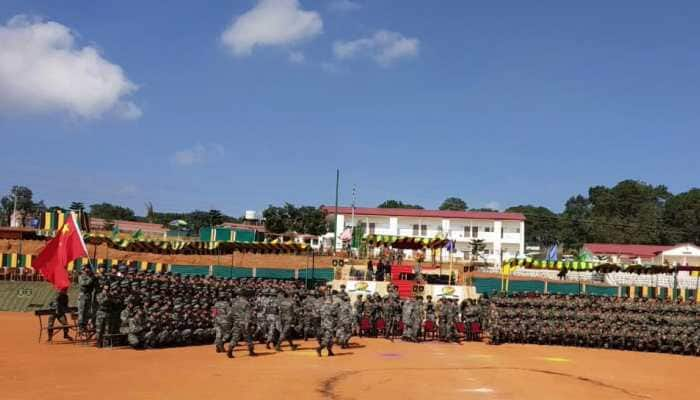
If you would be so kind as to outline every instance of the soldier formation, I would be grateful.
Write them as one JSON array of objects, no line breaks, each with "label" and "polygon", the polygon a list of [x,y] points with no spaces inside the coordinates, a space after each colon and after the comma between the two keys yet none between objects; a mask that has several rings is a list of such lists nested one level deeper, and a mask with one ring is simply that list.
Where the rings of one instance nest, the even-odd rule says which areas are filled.
[{"label": "soldier formation", "polygon": [[532,294],[524,294],[513,296],[499,296],[488,299],[488,311],[485,316],[491,343],[524,343],[602,348],[695,355],[700,355],[700,307],[697,303],[678,300],[639,298],[629,298]]},{"label": "soldier formation", "polygon": [[343,286],[338,292],[325,286],[307,291],[302,281],[267,280],[254,278],[233,279],[111,269],[99,268],[95,274],[86,266],[79,276],[80,296],[78,300],[80,329],[94,334],[98,348],[103,345],[105,338],[115,335],[125,336],[129,346],[139,349],[214,343],[216,351],[233,357],[238,342],[245,341],[249,355],[255,355],[255,341],[281,352],[283,346],[296,351],[295,340],[318,339],[316,350],[320,357],[324,349],[332,357],[334,344],[347,349],[353,335],[393,338],[398,337],[409,342],[420,342],[426,332],[434,333],[440,341],[457,342],[472,324],[482,328],[492,343],[528,343],[610,348],[700,355],[700,308],[696,303],[650,299],[528,294],[524,295],[485,297],[461,302],[445,297],[435,301],[429,296],[401,300],[395,286],[388,285],[388,294],[382,297],[378,294],[359,295],[353,304]]}]

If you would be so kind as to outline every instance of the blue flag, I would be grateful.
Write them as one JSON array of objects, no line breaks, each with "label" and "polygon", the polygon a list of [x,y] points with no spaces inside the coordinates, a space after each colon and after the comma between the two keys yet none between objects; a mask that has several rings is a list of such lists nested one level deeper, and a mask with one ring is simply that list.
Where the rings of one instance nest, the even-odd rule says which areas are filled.
[{"label": "blue flag", "polygon": [[446,245],[445,247],[447,251],[451,253],[456,251],[456,245],[454,240],[449,240]]},{"label": "blue flag", "polygon": [[558,261],[558,248],[557,244],[553,244],[548,250],[546,258],[547,261]]}]

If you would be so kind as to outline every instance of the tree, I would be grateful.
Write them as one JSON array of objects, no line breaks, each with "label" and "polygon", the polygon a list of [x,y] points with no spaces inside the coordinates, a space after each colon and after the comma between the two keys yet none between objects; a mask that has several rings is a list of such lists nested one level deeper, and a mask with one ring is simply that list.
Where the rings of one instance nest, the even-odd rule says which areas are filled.
[{"label": "tree", "polygon": [[492,208],[485,207],[481,207],[483,208],[478,208],[472,209],[469,211],[484,212],[498,212],[500,211]]},{"label": "tree", "polygon": [[672,243],[677,243],[688,242],[700,245],[700,189],[694,188],[687,192],[681,193],[672,197],[666,202],[663,217],[664,226],[662,235],[665,242]]},{"label": "tree", "polygon": [[223,215],[220,210],[213,209],[209,211],[210,226],[214,227],[219,225],[223,223],[224,221]]},{"label": "tree", "polygon": [[423,209],[423,207],[419,205],[415,205],[404,203],[400,201],[394,200],[387,200],[377,206],[379,207],[377,208],[392,208],[415,209]]},{"label": "tree", "polygon": [[154,208],[154,207],[151,201],[145,203],[146,215],[145,220],[150,223],[155,223],[156,219]]},{"label": "tree", "polygon": [[468,210],[467,203],[463,199],[455,197],[449,197],[443,201],[438,210],[462,211]]},{"label": "tree", "polygon": [[560,239],[566,249],[578,249],[586,242],[590,241],[591,235],[591,228],[589,219],[591,218],[591,203],[589,199],[581,195],[577,195],[568,199],[565,205],[565,209],[561,216],[560,227]]},{"label": "tree", "polygon": [[263,216],[265,220],[265,226],[268,231],[279,234],[290,232],[304,233],[308,234],[319,235],[326,233],[327,227],[324,213],[318,207],[305,206],[297,207],[290,203],[285,203],[282,207],[277,207],[271,205],[263,211]]},{"label": "tree", "polygon": [[9,224],[10,217],[15,209],[20,213],[22,226],[24,226],[26,222],[26,218],[35,213],[37,210],[43,203],[34,203],[32,190],[27,187],[21,186],[13,186],[9,194],[0,199],[0,204],[2,211],[3,221]]},{"label": "tree", "polygon": [[83,211],[85,208],[84,203],[80,202],[72,202],[69,208],[72,211],[78,212],[79,211]]},{"label": "tree", "polygon": [[506,212],[522,213],[526,216],[525,225],[525,243],[529,245],[548,246],[553,244],[558,241],[559,233],[559,216],[547,208],[530,205],[521,205],[507,208]]},{"label": "tree", "polygon": [[90,205],[90,216],[96,218],[101,218],[107,220],[121,220],[136,221],[137,219],[133,210],[129,208],[111,204],[109,203],[100,203]]},{"label": "tree", "polygon": [[470,245],[471,249],[470,252],[472,260],[477,260],[480,255],[484,250],[486,246],[483,239],[473,239],[470,241]]}]

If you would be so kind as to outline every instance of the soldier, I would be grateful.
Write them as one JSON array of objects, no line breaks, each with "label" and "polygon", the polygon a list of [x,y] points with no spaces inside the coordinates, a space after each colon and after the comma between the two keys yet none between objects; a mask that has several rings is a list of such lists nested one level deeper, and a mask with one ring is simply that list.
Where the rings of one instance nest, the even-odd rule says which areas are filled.
[{"label": "soldier", "polygon": [[325,347],[328,352],[328,356],[333,356],[334,354],[332,350],[333,344],[333,334],[334,334],[338,319],[336,309],[333,305],[332,301],[330,297],[326,297],[323,304],[320,309],[320,325],[317,338],[319,345],[316,350],[319,357],[322,357],[322,351]]},{"label": "soldier", "polygon": [[143,334],[145,322],[144,314],[141,309],[137,309],[134,315],[129,319],[128,324],[128,334],[127,339],[129,344],[132,348],[139,349],[143,348]]},{"label": "soldier", "polygon": [[418,342],[422,324],[424,317],[424,313],[423,296],[416,296],[416,300],[412,309],[411,316],[411,322],[412,326],[411,329],[411,341]]},{"label": "soldier", "polygon": [[279,337],[276,343],[275,348],[276,351],[282,351],[281,344],[284,340],[288,340],[290,347],[293,351],[299,347],[294,344],[292,339],[294,327],[298,312],[295,304],[293,300],[289,298],[289,294],[285,291],[280,291],[281,294],[279,302],[280,322],[281,327]]},{"label": "soldier", "polygon": [[342,302],[339,309],[338,318],[338,328],[336,332],[336,337],[338,341],[343,349],[348,348],[350,339],[352,335],[352,328],[354,319],[353,314],[353,308],[350,302],[349,296],[346,294],[343,296],[341,295]]},{"label": "soldier", "polygon": [[443,341],[447,341],[448,327],[448,310],[449,306],[445,297],[441,297],[439,302],[438,313],[438,335],[439,339]]},{"label": "soldier", "polygon": [[78,311],[78,325],[80,330],[84,330],[89,322],[92,318],[92,303],[96,280],[89,264],[87,264],[82,267],[78,282],[79,286]]},{"label": "soldier", "polygon": [[316,306],[317,301],[315,297],[315,291],[307,294],[307,295],[302,301],[303,327],[303,333],[304,341],[307,341],[309,337],[315,336],[315,331],[316,321],[318,320],[317,305]]},{"label": "soldier", "polygon": [[95,327],[96,347],[101,348],[103,345],[103,337],[106,331],[109,313],[111,312],[111,294],[110,287],[106,284],[102,286],[102,290],[96,295],[97,307],[95,322]]},{"label": "soldier", "polygon": [[267,326],[268,328],[266,339],[266,346],[269,350],[272,344],[276,344],[275,335],[281,333],[282,328],[280,318],[280,298],[274,296],[274,292],[270,292],[270,295],[266,304],[265,313]]},{"label": "soldier", "polygon": [[53,313],[48,316],[48,342],[51,342],[54,332],[54,325],[56,319],[63,325],[63,337],[68,340],[74,340],[69,334],[69,331],[67,327],[68,323],[65,316],[68,311],[68,300],[67,289],[63,289],[57,293],[56,297],[50,304]]},{"label": "soldier", "polygon": [[358,294],[355,301],[354,306],[354,312],[355,320],[353,328],[354,328],[355,334],[359,335],[360,324],[362,319],[365,312],[365,305],[362,294]]},{"label": "soldier", "polygon": [[458,320],[459,316],[459,310],[455,300],[453,299],[447,299],[446,306],[446,311],[445,336],[445,340],[449,342],[452,341],[459,341],[458,337],[455,330],[455,324]]},{"label": "soldier", "polygon": [[413,329],[414,326],[412,318],[414,314],[414,300],[408,300],[404,302],[402,310],[402,317],[404,325],[404,331],[402,336],[402,340],[411,341],[414,336]]},{"label": "soldier", "polygon": [[214,318],[215,340],[215,349],[216,353],[221,353],[225,351],[224,344],[229,338],[231,327],[229,319],[230,307],[229,302],[225,300],[224,296],[220,294],[219,299],[215,304],[212,311]]},{"label": "soldier", "polygon": [[234,358],[233,352],[236,345],[241,339],[246,339],[248,350],[250,356],[255,356],[251,325],[253,320],[252,309],[248,298],[253,294],[251,292],[239,293],[238,292],[231,306],[229,315],[230,317],[229,322],[232,326],[231,339],[227,353],[228,358]]}]

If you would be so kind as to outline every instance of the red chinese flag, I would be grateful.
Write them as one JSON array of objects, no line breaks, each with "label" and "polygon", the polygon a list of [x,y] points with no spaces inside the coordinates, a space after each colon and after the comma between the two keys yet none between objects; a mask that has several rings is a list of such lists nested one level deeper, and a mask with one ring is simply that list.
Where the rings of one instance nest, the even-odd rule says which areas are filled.
[{"label": "red chinese flag", "polygon": [[76,259],[87,256],[87,251],[79,228],[75,221],[74,215],[70,214],[64,224],[57,232],[56,237],[51,240],[42,250],[33,262],[33,267],[41,273],[47,281],[52,283],[57,290],[62,290],[70,287],[70,281],[67,270],[67,264]]}]

